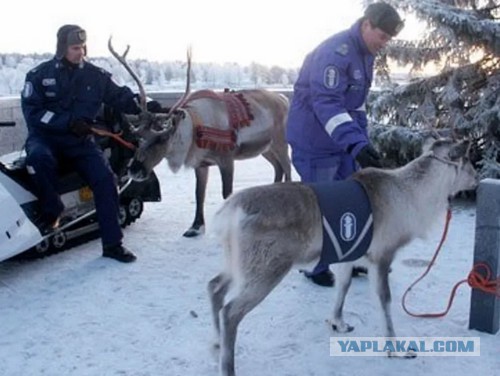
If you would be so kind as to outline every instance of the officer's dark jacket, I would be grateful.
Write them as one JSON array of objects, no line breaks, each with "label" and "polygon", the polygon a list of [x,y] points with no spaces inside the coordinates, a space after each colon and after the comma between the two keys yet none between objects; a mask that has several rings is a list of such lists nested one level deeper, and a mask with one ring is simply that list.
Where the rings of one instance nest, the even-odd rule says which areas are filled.
[{"label": "officer's dark jacket", "polygon": [[141,111],[134,98],[134,93],[126,86],[121,87],[114,83],[109,72],[85,61],[77,65],[55,58],[39,65],[27,74],[21,100],[22,110],[27,123],[29,134],[60,134],[69,132],[69,125],[73,119],[82,119],[89,121],[94,120],[103,102],[119,111],[130,114],[137,114]]}]

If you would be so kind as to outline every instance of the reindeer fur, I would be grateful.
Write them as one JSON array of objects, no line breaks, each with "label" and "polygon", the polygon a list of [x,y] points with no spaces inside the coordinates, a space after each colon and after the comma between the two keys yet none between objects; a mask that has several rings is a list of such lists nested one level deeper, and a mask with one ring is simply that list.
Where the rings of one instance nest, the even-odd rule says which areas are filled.
[{"label": "reindeer fur", "polygon": [[[313,190],[304,184],[288,182],[245,189],[230,196],[216,214],[214,227],[224,248],[226,259],[225,269],[211,280],[208,285],[214,323],[220,347],[220,368],[222,376],[234,376],[234,349],[238,325],[245,315],[261,302],[295,265],[317,260],[321,252],[322,242],[321,214]],[[382,311],[386,337],[392,338],[396,337],[390,312],[391,295],[388,280],[389,269],[397,250],[415,238],[424,237],[435,221],[444,217],[449,204],[448,199],[459,191],[473,189],[476,185],[476,173],[466,157],[467,144],[454,144],[449,140],[438,140],[432,146],[432,150],[401,168],[390,170],[367,168],[352,176],[365,187],[371,202],[374,219],[374,230],[372,242],[365,257],[369,270],[369,276],[374,285]],[[344,300],[351,282],[352,262],[334,264],[336,279],[336,296],[331,323],[334,329],[340,332],[350,332],[353,328],[344,322],[342,314]],[[234,298],[225,303],[225,296],[232,286],[235,290]]]},{"label": "reindeer fur", "polygon": [[[237,129],[237,144],[233,151],[215,151],[198,147],[194,139],[194,123],[201,120],[201,124],[222,130],[230,130],[229,117],[224,102],[213,97],[196,97],[192,100],[187,99],[185,104],[166,118],[161,114],[147,121],[157,124],[151,128],[159,128],[160,131],[149,130],[142,135],[145,141],[138,149],[129,169],[129,175],[136,180],[143,180],[163,158],[167,159],[169,167],[175,172],[182,166],[195,168],[196,178],[196,212],[192,227],[183,235],[195,236],[203,232],[205,220],[204,219],[203,206],[208,175],[208,166],[218,165],[222,179],[223,198],[227,198],[232,192],[234,168],[234,160],[253,158],[261,154],[272,165],[275,173],[274,182],[291,181],[291,167],[288,155],[288,147],[285,137],[286,120],[288,108],[288,99],[281,94],[263,90],[243,90],[239,92],[248,103],[253,118],[248,125]],[[197,117],[196,122],[191,116],[194,112]]]}]

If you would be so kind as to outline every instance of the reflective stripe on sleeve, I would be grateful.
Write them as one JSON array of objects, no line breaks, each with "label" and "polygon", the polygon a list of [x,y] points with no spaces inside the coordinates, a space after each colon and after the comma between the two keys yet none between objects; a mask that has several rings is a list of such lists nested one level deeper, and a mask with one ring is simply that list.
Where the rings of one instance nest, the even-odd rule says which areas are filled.
[{"label": "reflective stripe on sleeve", "polygon": [[328,133],[331,136],[334,130],[340,125],[344,123],[351,122],[353,121],[352,117],[347,113],[341,113],[329,119],[326,125],[325,124],[325,129]]},{"label": "reflective stripe on sleeve", "polygon": [[46,112],[42,117],[40,121],[43,123],[48,124],[54,115],[54,112],[48,111],[46,111]]}]

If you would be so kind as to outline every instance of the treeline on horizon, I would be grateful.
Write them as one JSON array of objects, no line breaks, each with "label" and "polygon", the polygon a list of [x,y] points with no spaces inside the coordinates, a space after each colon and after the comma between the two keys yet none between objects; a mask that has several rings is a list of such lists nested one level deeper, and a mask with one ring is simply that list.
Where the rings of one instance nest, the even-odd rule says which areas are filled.
[{"label": "treeline on horizon", "polygon": [[[291,88],[298,75],[298,69],[286,69],[276,65],[270,66],[254,63],[244,66],[237,63],[199,63],[193,62],[191,72],[191,87],[195,89],[210,88],[216,89],[229,88],[233,89],[259,87]],[[147,91],[173,91],[184,90],[186,79],[186,61],[151,62],[145,59],[133,59],[128,61],[129,65],[139,76]],[[52,53],[38,54],[0,53],[0,96],[7,96],[18,95],[23,87],[26,73],[39,64],[54,57]],[[135,83],[130,75],[114,57],[95,57],[88,60],[112,73],[114,79],[118,84],[134,87]]]}]

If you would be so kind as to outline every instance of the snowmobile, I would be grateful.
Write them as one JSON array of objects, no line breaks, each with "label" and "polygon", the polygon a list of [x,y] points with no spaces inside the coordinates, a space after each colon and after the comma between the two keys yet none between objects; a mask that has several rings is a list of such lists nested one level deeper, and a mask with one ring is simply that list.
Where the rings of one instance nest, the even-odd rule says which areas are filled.
[{"label": "snowmobile", "polygon": [[[18,151],[0,157],[0,261],[16,256],[23,257],[42,257],[65,250],[90,239],[98,237],[98,226],[92,192],[80,176],[68,166],[61,165],[59,174],[58,189],[65,208],[60,219],[60,227],[47,233],[46,226],[42,226],[39,203],[26,168],[24,151]],[[97,141],[107,157],[116,176],[120,199],[119,222],[123,228],[135,222],[142,214],[145,202],[161,202],[161,193],[157,176],[153,173],[148,180],[140,182],[132,181],[127,174],[127,167],[134,153],[113,139],[106,137],[97,137]],[[139,141],[128,131],[123,117],[105,107],[97,121],[98,126],[114,134],[121,133],[124,140],[130,144],[135,144]],[[0,126],[12,126],[16,123],[0,122]]]}]

